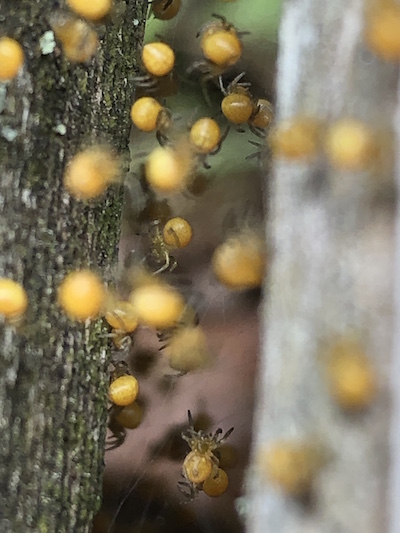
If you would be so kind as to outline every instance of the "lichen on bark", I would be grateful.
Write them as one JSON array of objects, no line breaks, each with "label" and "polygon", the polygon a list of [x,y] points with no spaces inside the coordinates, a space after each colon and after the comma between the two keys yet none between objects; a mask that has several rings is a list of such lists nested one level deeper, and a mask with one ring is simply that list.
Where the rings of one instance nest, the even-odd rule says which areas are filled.
[{"label": "lichen on bark", "polygon": [[24,68],[14,81],[0,86],[0,239],[1,245],[0,274],[22,282],[28,293],[29,307],[23,325],[15,329],[3,324],[0,335],[0,424],[2,436],[0,444],[0,530],[5,531],[88,531],[100,500],[107,404],[106,397],[108,356],[101,323],[82,326],[74,324],[63,316],[57,305],[57,287],[67,271],[85,266],[95,269],[107,278],[117,259],[122,193],[117,186],[98,202],[83,204],[69,197],[62,185],[62,175],[66,162],[79,147],[96,141],[109,142],[128,159],[129,109],[133,92],[132,79],[137,71],[138,50],[142,43],[147,2],[130,0],[116,2],[116,14],[98,28],[102,41],[97,56],[85,65],[73,65],[64,58],[58,45],[51,54],[43,55],[39,39],[50,30],[49,18],[59,3],[51,0],[22,0],[18,2],[0,1],[1,33],[17,39],[23,47],[26,58]]}]

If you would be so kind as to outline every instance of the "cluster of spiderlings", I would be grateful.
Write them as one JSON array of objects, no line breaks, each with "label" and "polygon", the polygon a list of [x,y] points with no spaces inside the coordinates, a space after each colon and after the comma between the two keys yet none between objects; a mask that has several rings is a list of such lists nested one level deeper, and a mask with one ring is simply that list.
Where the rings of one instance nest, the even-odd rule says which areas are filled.
[{"label": "cluster of spiderlings", "polygon": [[[219,78],[220,87],[224,97],[221,103],[221,108],[222,112],[229,122],[237,126],[247,123],[251,131],[258,136],[263,137],[266,129],[270,127],[274,120],[274,116],[272,104],[267,100],[263,98],[255,98],[250,91],[250,84],[245,82],[241,82],[245,74],[244,72],[240,74],[225,88],[221,76]],[[237,128],[238,132],[244,130]]]},{"label": "cluster of spiderlings", "polygon": [[[144,167],[144,177],[153,195],[165,194],[172,195],[190,190],[201,166],[210,168],[205,158],[220,151],[229,130],[229,125],[223,134],[218,120],[210,117],[201,117],[192,124],[187,132],[176,134],[176,125],[170,110],[153,96],[145,95],[135,101],[131,109],[132,122],[141,131],[155,133],[161,145],[148,154]],[[202,83],[211,78],[219,78],[223,98],[221,104],[222,113],[228,121],[236,125],[248,124],[251,132],[263,137],[273,121],[273,112],[271,103],[267,99],[255,97],[251,94],[248,83],[241,81],[245,73],[236,76],[226,90],[223,86],[221,74],[237,63],[241,56],[243,48],[240,32],[222,16],[213,15],[214,19],[202,27],[198,34],[204,59],[191,65],[190,72],[200,72]],[[246,230],[232,236],[216,250],[212,265],[217,279],[231,289],[246,289],[260,286],[264,277],[265,263],[265,246],[256,231]],[[173,53],[165,43],[148,43],[143,48],[142,61],[147,74],[143,77],[136,78],[136,87],[152,91],[156,88],[155,80],[158,76],[169,75],[173,66]],[[157,219],[149,222],[154,225],[150,231],[153,243],[152,258],[162,263],[157,272],[175,269],[176,263],[167,247],[181,248],[181,240],[176,238],[176,231],[168,236],[161,233]],[[178,5],[173,2],[152,3],[151,9],[162,6],[166,9]],[[166,69],[161,72],[159,65],[160,61]],[[204,71],[204,66],[211,67]],[[153,52],[145,54],[145,50]],[[245,102],[242,106],[242,97]]]},{"label": "cluster of spiderlings", "polygon": [[[112,329],[110,334],[117,348],[125,352],[139,326],[155,328],[166,345],[164,350],[171,368],[182,374],[205,368],[212,360],[205,334],[195,318],[187,319],[188,309],[185,301],[177,289],[159,277],[164,271],[172,271],[178,265],[171,253],[190,245],[194,234],[190,223],[181,216],[172,216],[162,221],[155,217],[150,227],[151,257],[157,268],[149,270],[133,282],[129,296],[125,300],[109,291],[98,274],[88,269],[70,272],[58,288],[58,303],[69,319],[83,323],[103,317]],[[187,189],[192,185],[199,165],[208,166],[206,159],[219,151],[229,130],[223,129],[216,119],[206,116],[198,118],[183,135],[175,138],[171,134],[172,119],[170,111],[153,97],[146,95],[135,102],[131,109],[132,122],[142,131],[155,132],[161,145],[149,155],[145,166],[147,183],[156,192],[173,193]],[[66,59],[72,63],[86,63],[94,57],[100,45],[96,24],[104,21],[113,8],[113,0],[65,0],[70,12],[55,12],[50,18],[50,25]],[[89,201],[100,198],[111,184],[119,182],[121,171],[120,161],[110,146],[96,144],[79,150],[70,160],[65,170],[63,183],[66,191],[76,200]],[[183,463],[183,472],[190,491],[194,493],[200,491],[211,497],[221,496],[228,489],[228,475],[219,465],[219,459],[214,453],[232,432],[232,427],[224,436],[219,428],[213,435],[195,429],[192,425],[182,436],[191,448]],[[139,381],[130,373],[127,361],[114,361],[108,390],[109,408],[108,426],[113,438],[112,447],[119,446],[124,442],[127,429],[137,428],[143,416],[143,409],[138,401]],[[231,258],[222,253],[222,264],[216,259],[213,264],[217,278],[229,288],[247,289],[261,284],[265,265],[263,245],[253,243],[257,236],[248,234],[249,240],[242,233],[220,246],[228,249],[231,243],[238,249]],[[220,76],[240,60],[243,48],[239,32],[222,17],[214,16],[215,20],[204,26],[199,35],[204,59],[195,66],[205,80]],[[174,50],[163,41],[145,44],[142,51],[144,75],[135,79],[136,86],[149,91],[156,89],[161,80],[172,76],[175,60]],[[28,305],[26,293],[19,284],[3,278],[0,282],[0,312],[6,320],[13,323],[20,320]],[[24,60],[23,48],[13,39],[5,37],[0,40],[0,81],[11,81],[22,67]],[[273,116],[269,101],[254,98],[248,90],[251,112],[245,121],[230,120],[235,124],[247,123],[252,131],[268,128]],[[156,17],[166,20],[178,14],[181,0],[161,1],[153,0],[151,10]],[[235,105],[225,101],[221,108],[226,118]],[[216,250],[216,257],[220,255],[221,250]],[[233,82],[229,90],[233,93]]]},{"label": "cluster of spiderlings", "polygon": [[202,490],[207,496],[216,497],[223,495],[226,491],[229,483],[228,475],[223,469],[219,467],[219,460],[215,453],[220,446],[228,439],[234,428],[230,428],[224,435],[222,429],[218,428],[214,434],[205,432],[202,430],[196,431],[193,424],[193,420],[190,411],[188,413],[189,423],[189,427],[186,431],[182,433],[182,437],[188,444],[191,450],[186,456],[183,462],[182,470],[182,474],[186,481],[178,482],[178,488],[189,500],[193,500],[198,493]]},{"label": "cluster of spiderlings", "polygon": [[277,158],[282,158],[292,161],[299,161],[308,162],[316,159],[322,153],[333,167],[340,170],[354,171],[372,168],[373,163],[377,161],[382,147],[379,142],[371,127],[359,120],[352,118],[343,118],[328,124],[324,124],[312,117],[294,117],[293,119],[284,121],[276,126],[271,132],[268,139],[272,154]]},{"label": "cluster of spiderlings", "polygon": [[[139,327],[154,328],[164,345],[162,349],[171,369],[182,375],[208,367],[213,360],[204,330],[178,290],[159,275],[176,269],[177,261],[173,255],[191,244],[193,237],[192,225],[182,216],[160,216],[158,194],[173,194],[191,189],[200,167],[210,168],[206,159],[219,152],[229,131],[229,124],[222,128],[219,118],[200,116],[182,133],[176,134],[174,119],[169,109],[152,94],[145,94],[134,102],[131,109],[131,121],[140,130],[155,134],[160,145],[148,155],[144,168],[149,189],[147,207],[156,207],[154,216],[147,217],[151,250],[140,273],[134,276],[128,297],[124,298],[108,289],[98,274],[86,268],[68,273],[58,288],[58,303],[69,319],[84,323],[104,317],[111,330],[109,335],[118,351],[113,361],[108,392],[108,427],[111,433],[110,449],[122,445],[129,429],[135,429],[141,422],[144,410],[138,402],[139,382],[130,372],[126,357]],[[104,22],[113,9],[113,0],[65,0],[69,11],[55,11],[50,18],[50,25],[66,59],[72,63],[88,63],[95,55],[99,46],[97,24]],[[77,201],[93,201],[102,197],[110,185],[121,182],[121,163],[111,146],[93,143],[76,152],[66,166],[63,179],[65,190]],[[211,266],[218,280],[230,289],[246,289],[261,285],[265,266],[264,245],[256,232],[242,231],[229,237],[215,252]],[[192,495],[200,491],[210,496],[220,496],[228,489],[228,475],[219,465],[219,459],[214,453],[229,436],[233,428],[223,435],[219,428],[213,435],[195,430],[190,418],[191,427],[182,436],[191,448],[183,463],[186,488]],[[205,25],[198,34],[203,59],[195,63],[192,70],[200,75],[202,83],[225,74],[241,59],[243,48],[240,32],[222,17],[214,15],[214,19]],[[225,91],[220,77],[222,119],[237,125],[247,123],[251,131],[259,135],[259,131],[268,128],[273,118],[272,108],[268,101],[253,97],[248,88],[241,90],[240,76],[234,79]],[[144,44],[141,55],[143,74],[134,79],[135,86],[143,92],[155,93],[163,81],[172,80],[175,63],[175,51],[164,41]],[[11,280],[3,278],[0,282],[0,312],[8,323],[19,323],[29,303],[24,288]],[[21,46],[11,38],[3,37],[0,41],[0,81],[11,81],[23,67],[24,55]],[[181,0],[153,1],[150,9],[156,17],[166,21],[179,13]],[[237,104],[230,96],[245,95],[248,101],[246,120],[237,120]]]},{"label": "cluster of spiderlings", "polygon": [[[177,120],[174,108],[165,102],[165,82],[174,81],[175,53],[166,42],[150,42],[144,45],[141,56],[143,72],[133,80],[137,91],[130,113],[133,126],[142,133],[142,137],[155,138],[159,145],[147,152],[144,163],[138,160],[136,175],[147,203],[138,217],[142,237],[148,237],[149,251],[145,258],[147,273],[144,277],[136,273],[131,281],[133,288],[130,300],[137,314],[139,324],[156,329],[161,345],[162,354],[171,369],[179,376],[209,368],[214,361],[214,355],[210,350],[205,332],[194,310],[186,304],[179,292],[162,278],[179,267],[179,256],[181,248],[190,247],[194,234],[188,215],[188,220],[178,212],[172,212],[170,205],[177,205],[176,198],[183,204],[185,195],[195,189],[194,184],[203,166],[208,171],[213,156],[224,149],[224,142],[232,127],[241,132],[244,125],[252,133],[263,139],[275,120],[272,104],[265,98],[252,92],[249,84],[244,81],[244,73],[232,75],[226,89],[223,82],[241,58],[243,50],[242,34],[223,17],[213,14],[213,19],[202,27],[198,35],[202,59],[193,62],[185,74],[197,77],[203,88],[212,80],[222,90],[219,95],[221,113],[215,117],[203,115],[193,117],[192,122],[186,126]],[[228,289],[237,291],[250,290],[262,286],[266,267],[266,250],[264,237],[257,227],[246,226],[235,231],[231,231],[213,253],[209,267],[216,279]],[[227,438],[232,430],[222,437],[220,429],[213,435],[195,431],[190,419],[191,428],[182,435],[191,448],[183,463],[183,474],[186,480],[179,483],[180,488],[191,500],[200,490],[210,496],[221,496],[228,489],[228,474],[220,467],[218,456],[213,453]],[[178,14],[181,2],[153,1],[149,10],[155,17],[167,20]],[[111,420],[117,442],[121,442],[124,432],[117,428],[114,415]]]},{"label": "cluster of spiderlings", "polygon": [[[176,53],[167,43],[159,41],[144,44],[141,55],[143,73],[134,79],[135,86],[142,94],[132,105],[130,113],[133,124],[140,130],[155,135],[161,145],[149,153],[143,166],[144,176],[143,194],[147,197],[144,218],[150,243],[150,252],[132,276],[129,294],[123,298],[108,289],[97,274],[87,269],[70,273],[59,287],[58,296],[59,304],[70,319],[85,322],[103,317],[112,329],[109,335],[118,349],[109,389],[109,427],[116,447],[123,443],[127,429],[137,427],[144,412],[136,401],[139,390],[137,379],[130,374],[126,357],[137,330],[141,326],[155,329],[164,345],[163,352],[171,369],[181,374],[206,368],[212,360],[205,333],[179,291],[161,276],[175,269],[178,263],[174,255],[192,243],[193,230],[189,221],[178,213],[174,216],[166,202],[158,198],[158,194],[172,195],[189,190],[198,174],[199,167],[210,168],[206,158],[219,152],[229,131],[229,124],[223,128],[218,119],[200,115],[184,132],[176,132],[176,122],[170,110],[156,98],[163,81],[172,80]],[[215,252],[211,265],[217,279],[228,288],[242,290],[261,286],[265,267],[265,252],[262,239],[255,230],[246,229],[229,236]],[[66,3],[72,12],[57,12],[52,16],[51,25],[68,61],[85,63],[92,58],[98,47],[96,24],[110,14],[114,2],[105,0],[89,3],[71,0]],[[66,191],[78,201],[91,201],[100,198],[109,186],[120,181],[121,170],[120,159],[108,145],[95,144],[83,148],[72,157],[65,169],[64,184]],[[213,20],[203,26],[198,35],[203,59],[193,65],[193,72],[198,72],[203,83],[224,74],[240,60],[243,49],[240,31],[222,17],[214,15]],[[241,74],[231,82],[226,92],[220,77],[223,118],[237,125],[247,123],[251,131],[257,134],[269,127],[273,119],[272,107],[267,100],[253,97]],[[212,452],[230,433],[220,440],[220,430],[213,437],[192,430],[193,441],[208,445],[204,452],[197,446],[186,458],[184,465],[187,481],[210,495],[223,494],[228,482],[226,473],[218,467],[218,460]],[[179,12],[181,1],[154,1],[150,10],[157,17],[167,21]],[[246,95],[250,112],[244,121],[235,118],[235,101],[227,102],[226,98],[237,93]],[[209,474],[200,481],[191,476],[197,459],[208,464]]]},{"label": "cluster of spiderlings", "polygon": [[[137,274],[132,285],[132,290],[127,300],[121,300],[105,287],[98,275],[89,270],[81,270],[69,274],[60,285],[58,292],[58,301],[63,310],[71,319],[83,322],[104,316],[112,330],[110,335],[113,339],[117,348],[123,351],[121,355],[125,358],[125,353],[131,344],[133,335],[139,325],[155,328],[161,330],[174,327],[179,321],[185,310],[185,301],[176,289],[155,275],[144,270],[141,274]],[[116,365],[109,391],[109,398],[112,406],[127,407],[134,402],[138,393],[138,384],[136,379],[129,374],[127,364],[123,358]],[[21,299],[19,294],[13,296],[15,302],[12,307],[4,287],[4,313],[9,315],[18,313],[17,305],[21,308],[23,302],[17,301],[17,295]],[[115,427],[116,421],[114,415],[121,413],[113,407],[110,419]],[[167,226],[166,231],[171,227]]]},{"label": "cluster of spiderlings", "polygon": [[[88,269],[82,269],[68,274],[58,288],[58,303],[67,316],[72,320],[84,322],[104,316],[113,329],[111,335],[118,346],[126,346],[126,341],[138,326],[139,318],[130,301],[122,301],[110,293],[98,274]],[[69,10],[55,10],[49,20],[50,24],[67,60],[73,63],[86,63],[96,54],[99,42],[95,24],[104,22],[113,9],[114,0],[66,0],[66,5]],[[120,161],[110,146],[95,144],[79,151],[69,162],[65,170],[64,179],[64,186],[71,196],[79,200],[90,200],[100,197],[110,184],[120,180]],[[121,428],[134,427],[140,423],[142,410],[135,402],[138,392],[138,381],[130,374],[124,362],[115,363],[108,394],[111,404],[109,422],[116,431],[119,441],[122,433]],[[23,286],[9,278],[0,278],[0,314],[7,324],[19,326],[28,306],[28,298]],[[24,53],[21,45],[14,39],[5,36],[0,38],[0,82],[12,82],[22,68],[24,61]]]}]

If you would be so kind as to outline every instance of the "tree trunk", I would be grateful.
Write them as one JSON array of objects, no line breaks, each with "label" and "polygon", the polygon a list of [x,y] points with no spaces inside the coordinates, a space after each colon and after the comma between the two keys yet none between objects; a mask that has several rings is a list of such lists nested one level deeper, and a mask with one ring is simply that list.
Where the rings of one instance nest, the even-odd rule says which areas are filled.
[{"label": "tree trunk", "polygon": [[0,85],[0,236],[1,242],[0,275],[10,277],[23,284],[29,296],[29,308],[23,325],[15,329],[6,325],[1,327],[0,374],[0,419],[1,429],[0,458],[0,530],[4,532],[34,531],[47,532],[89,532],[93,516],[100,504],[107,402],[108,362],[100,321],[83,326],[70,322],[57,307],[57,287],[68,271],[82,267],[94,268],[107,275],[117,258],[122,192],[115,187],[104,199],[89,204],[73,200],[63,188],[62,177],[65,164],[80,146],[96,141],[108,141],[123,154],[128,154],[129,110],[133,92],[132,79],[137,71],[137,51],[142,42],[147,2],[136,0],[116,1],[116,11],[125,6],[124,13],[115,13],[105,26],[100,26],[101,42],[97,56],[86,65],[71,64],[57,47],[48,55],[39,40],[50,29],[49,18],[56,4],[51,0],[20,0],[16,2],[0,0],[1,33],[18,40],[24,48],[25,62],[23,70],[13,82]]},{"label": "tree trunk", "polygon": [[[267,284],[264,315],[263,358],[260,371],[260,393],[255,419],[255,438],[249,486],[248,532],[295,533],[303,532],[378,533],[399,531],[399,518],[394,515],[390,524],[389,504],[398,506],[398,431],[398,398],[390,408],[390,373],[398,377],[397,352],[392,359],[394,320],[399,300],[394,268],[396,243],[395,232],[398,208],[395,188],[397,170],[360,173],[334,171],[326,161],[302,165],[275,160],[270,188],[268,231],[273,256]],[[306,114],[328,122],[343,116],[359,118],[374,128],[389,132],[399,121],[398,84],[398,66],[381,61],[362,43],[366,3],[361,0],[339,0],[335,2],[316,0],[286,1],[280,32],[277,92],[278,120]],[[380,383],[379,393],[369,411],[351,416],[341,411],[330,396],[325,378],[324,350],[335,340],[349,333],[357,335],[372,361]],[[288,496],[267,481],[259,468],[260,452],[267,446],[280,439],[319,442],[328,460],[315,478],[313,505],[305,507]],[[391,419],[394,420],[392,462],[389,469]],[[395,147],[400,145],[396,136]]]}]

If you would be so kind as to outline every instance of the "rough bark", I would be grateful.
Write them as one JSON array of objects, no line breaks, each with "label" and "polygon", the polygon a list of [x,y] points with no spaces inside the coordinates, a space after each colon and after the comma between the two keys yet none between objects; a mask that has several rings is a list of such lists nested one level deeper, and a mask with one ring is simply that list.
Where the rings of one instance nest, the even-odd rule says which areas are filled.
[{"label": "rough bark", "polygon": [[124,154],[128,154],[129,108],[132,97],[132,79],[136,71],[137,50],[142,41],[147,1],[129,0],[116,2],[117,11],[124,7],[125,11],[100,28],[102,38],[98,55],[88,65],[71,65],[56,48],[52,54],[44,55],[38,40],[50,28],[48,20],[57,3],[51,0],[0,0],[1,33],[17,39],[23,46],[26,57],[24,69],[13,82],[0,85],[0,239],[1,245],[0,274],[22,282],[28,293],[29,307],[24,324],[16,329],[6,325],[1,327],[0,348],[0,528],[2,532],[36,531],[45,532],[90,531],[92,518],[100,503],[106,416],[106,396],[108,357],[100,323],[79,326],[66,319],[57,306],[57,286],[68,271],[82,266],[95,268],[105,275],[116,260],[120,221],[121,191],[116,188],[98,202],[87,204],[71,199],[62,186],[62,174],[66,162],[80,145],[95,141],[109,141]]},{"label": "rough bark", "polygon": [[[249,476],[248,529],[251,533],[350,532],[378,533],[399,531],[398,518],[389,525],[390,501],[398,507],[398,491],[390,495],[388,479],[394,470],[389,466],[390,404],[390,380],[395,308],[395,237],[396,211],[395,171],[389,168],[373,173],[337,173],[323,159],[316,164],[292,164],[280,161],[274,163],[268,203],[270,210],[267,225],[273,257],[267,283],[264,315],[263,358],[260,371],[260,392],[255,419],[255,438],[251,471]],[[366,3],[361,0],[339,0],[335,2],[316,0],[288,0],[285,5],[280,33],[277,92],[278,120],[302,114],[314,116],[328,122],[342,116],[352,116],[364,120],[374,128],[390,132],[398,120],[398,66],[380,61],[362,43]],[[352,416],[345,415],[332,401],[324,376],[324,348],[341,335],[350,332],[358,334],[381,382],[378,397],[368,412]],[[277,440],[298,438],[321,443],[329,458],[315,480],[313,505],[304,507],[269,484],[258,469],[258,458],[261,448]],[[397,465],[398,446],[393,448],[392,465]],[[394,474],[391,488],[397,487]]]}]

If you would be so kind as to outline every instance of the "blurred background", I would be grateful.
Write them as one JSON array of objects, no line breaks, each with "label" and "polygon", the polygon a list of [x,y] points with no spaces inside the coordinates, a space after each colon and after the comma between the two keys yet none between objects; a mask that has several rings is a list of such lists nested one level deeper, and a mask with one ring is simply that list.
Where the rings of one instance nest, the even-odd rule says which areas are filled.
[{"label": "blurred background", "polygon": [[[240,515],[245,499],[242,483],[246,470],[251,442],[252,420],[260,336],[258,315],[261,293],[257,290],[238,292],[229,291],[214,278],[210,265],[212,252],[226,237],[247,225],[264,228],[268,178],[265,162],[259,157],[245,158],[261,150],[247,141],[264,142],[246,129],[245,134],[231,129],[218,154],[209,158],[210,170],[201,170],[194,190],[166,198],[172,216],[184,216],[193,227],[194,237],[190,245],[174,254],[178,264],[176,269],[164,276],[182,291],[197,312],[215,361],[209,369],[174,378],[163,356],[155,331],[139,329],[129,353],[115,351],[114,357],[127,360],[131,371],[141,383],[139,401],[144,413],[141,424],[135,430],[128,430],[123,445],[106,452],[102,509],[94,520],[93,533],[117,533],[200,532],[239,532],[244,530]],[[217,119],[223,131],[228,126],[219,108],[223,95],[212,80],[204,90],[198,73],[187,74],[187,69],[202,57],[197,32],[216,14],[224,16],[240,31],[250,33],[243,35],[244,54],[239,64],[224,74],[225,86],[243,71],[254,95],[274,101],[275,64],[281,0],[239,0],[233,1],[183,0],[177,17],[162,22],[150,15],[146,27],[145,42],[162,39],[173,47],[176,54],[176,89],[167,89],[165,102],[178,127],[185,131],[187,124],[204,115]],[[188,427],[187,410],[192,412],[196,428],[212,432],[220,427],[224,432],[234,426],[234,431],[220,451],[221,466],[228,472],[230,483],[227,493],[217,498],[210,498],[201,492],[192,503],[178,490],[177,483],[181,481],[182,463],[190,448],[180,435]],[[149,236],[149,221],[138,216],[145,204],[145,194],[140,180],[142,164],[146,155],[157,143],[154,134],[143,134],[133,127],[131,141],[131,169],[126,181],[120,257],[120,264],[124,265],[145,255],[151,243]]]}]

